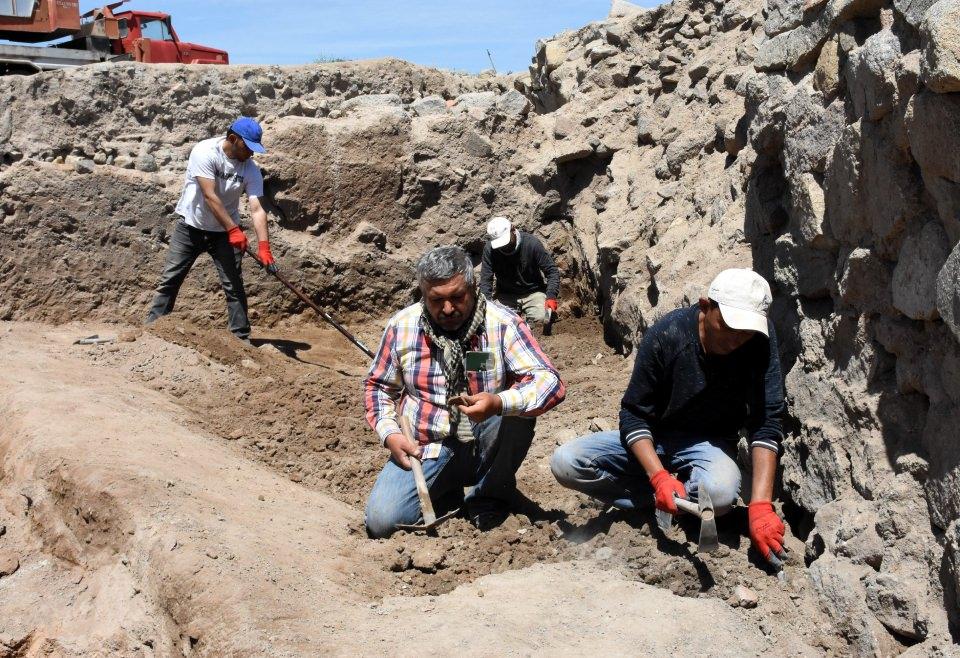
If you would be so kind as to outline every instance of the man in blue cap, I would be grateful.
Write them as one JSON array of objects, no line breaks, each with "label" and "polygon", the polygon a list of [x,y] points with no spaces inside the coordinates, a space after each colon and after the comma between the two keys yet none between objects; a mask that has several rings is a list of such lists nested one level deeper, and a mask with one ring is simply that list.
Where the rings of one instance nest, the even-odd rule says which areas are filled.
[{"label": "man in blue cap", "polygon": [[252,159],[253,154],[266,152],[261,144],[262,129],[255,119],[242,117],[233,122],[225,137],[212,138],[199,142],[191,151],[182,192],[175,211],[180,216],[171,236],[169,250],[147,323],[173,311],[177,295],[186,276],[201,253],[209,253],[216,266],[227,303],[230,331],[240,339],[249,342],[250,328],[247,311],[247,300],[241,276],[241,260],[249,242],[240,225],[239,204],[243,191],[247,194],[249,211],[258,241],[258,260],[271,272],[276,271],[276,265],[270,250],[266,213],[259,200],[263,193],[262,173]]}]

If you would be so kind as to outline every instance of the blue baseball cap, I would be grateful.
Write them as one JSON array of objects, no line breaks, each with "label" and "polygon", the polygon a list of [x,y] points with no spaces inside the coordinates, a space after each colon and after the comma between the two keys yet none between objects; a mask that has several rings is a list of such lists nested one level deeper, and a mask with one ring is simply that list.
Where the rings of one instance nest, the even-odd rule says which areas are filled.
[{"label": "blue baseball cap", "polygon": [[241,117],[231,124],[230,130],[240,136],[250,150],[256,153],[265,153],[266,149],[261,145],[262,136],[263,132],[261,127],[255,119],[248,117]]}]

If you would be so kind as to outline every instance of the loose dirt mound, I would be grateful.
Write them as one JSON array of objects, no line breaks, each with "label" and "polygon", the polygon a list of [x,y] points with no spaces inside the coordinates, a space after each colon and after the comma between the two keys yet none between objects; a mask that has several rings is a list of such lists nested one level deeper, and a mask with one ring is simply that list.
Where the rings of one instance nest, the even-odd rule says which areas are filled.
[{"label": "loose dirt mound", "polygon": [[[92,347],[70,345],[73,337],[95,331],[105,336],[117,327],[71,326],[55,329],[6,323],[0,325],[0,405],[9,420],[0,431],[0,488],[7,529],[0,539],[0,555],[13,555],[20,567],[0,581],[0,655],[95,655],[106,646],[112,655],[200,654],[293,655],[385,650],[406,655],[426,651],[488,655],[491,646],[511,647],[511,651],[589,653],[635,647],[656,655],[682,647],[714,656],[766,652],[776,656],[812,653],[807,643],[777,620],[779,612],[793,610],[793,599],[761,589],[761,606],[754,610],[733,609],[706,589],[706,599],[682,598],[632,582],[634,568],[621,563],[625,580],[596,545],[607,541],[630,555],[627,533],[641,544],[651,540],[619,523],[580,547],[516,516],[502,528],[481,537],[461,522],[446,526],[439,540],[409,537],[373,543],[357,534],[359,511],[250,459],[229,440],[188,426],[196,422],[199,407],[178,405],[198,392],[195,388],[176,398],[148,389],[139,372],[147,346],[155,355],[152,367],[179,369],[186,384],[198,369],[210,368],[221,374],[205,380],[240,381],[236,366],[145,334],[133,341]],[[497,556],[489,570],[515,569],[535,554],[539,546],[557,553],[595,555],[589,562],[546,565],[484,578],[444,596],[389,598],[389,594],[448,590],[453,583],[473,581],[482,569],[458,570],[458,564],[480,564],[478,551]],[[275,374],[317,367],[266,351],[251,356],[274,361]],[[402,544],[415,569],[393,575],[389,558]],[[728,569],[723,559],[699,566],[723,580]],[[691,559],[665,556],[661,568]],[[800,630],[814,636],[820,631],[807,620]],[[543,469],[542,453],[527,466]],[[513,562],[500,559],[510,553],[527,556]],[[757,582],[774,580],[753,569]],[[213,350],[210,335],[201,349]]]}]

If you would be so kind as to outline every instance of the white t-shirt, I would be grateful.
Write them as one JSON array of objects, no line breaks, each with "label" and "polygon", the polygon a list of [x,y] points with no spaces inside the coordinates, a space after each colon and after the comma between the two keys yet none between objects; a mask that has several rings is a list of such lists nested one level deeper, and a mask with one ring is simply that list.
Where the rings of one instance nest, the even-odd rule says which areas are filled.
[{"label": "white t-shirt", "polygon": [[241,194],[245,191],[249,197],[261,197],[263,193],[263,181],[262,174],[252,158],[242,162],[228,158],[222,148],[225,138],[220,137],[200,141],[191,151],[185,177],[185,184],[175,211],[191,226],[202,230],[223,232],[225,230],[206,205],[202,191],[197,181],[198,177],[214,180],[217,194],[234,222],[239,224],[239,203]]}]

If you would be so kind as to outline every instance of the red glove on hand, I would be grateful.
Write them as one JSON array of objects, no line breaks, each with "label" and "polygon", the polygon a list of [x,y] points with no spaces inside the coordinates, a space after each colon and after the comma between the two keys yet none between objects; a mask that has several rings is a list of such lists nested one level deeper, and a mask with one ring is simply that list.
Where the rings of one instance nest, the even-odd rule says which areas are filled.
[{"label": "red glove on hand", "polygon": [[749,531],[752,543],[765,559],[769,561],[771,550],[779,559],[784,559],[783,546],[785,527],[782,521],[774,510],[771,501],[756,501],[750,503],[748,507]]},{"label": "red glove on hand", "polygon": [[687,498],[685,487],[664,468],[650,477],[650,482],[654,488],[655,492],[655,505],[657,509],[674,515],[678,514],[678,509],[674,500],[674,494],[681,498]]},{"label": "red glove on hand", "polygon": [[556,312],[558,307],[557,299],[546,299],[544,304],[545,308],[549,309],[552,311]]},{"label": "red glove on hand", "polygon": [[233,248],[242,252],[246,252],[248,245],[248,240],[247,238],[239,226],[234,226],[228,230],[227,235],[229,243]]},{"label": "red glove on hand", "polygon": [[275,260],[272,255],[268,241],[265,240],[258,243],[258,259],[267,271],[272,273],[277,271],[277,267],[275,263]]}]

